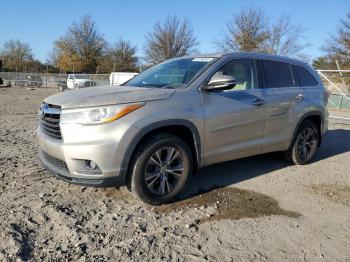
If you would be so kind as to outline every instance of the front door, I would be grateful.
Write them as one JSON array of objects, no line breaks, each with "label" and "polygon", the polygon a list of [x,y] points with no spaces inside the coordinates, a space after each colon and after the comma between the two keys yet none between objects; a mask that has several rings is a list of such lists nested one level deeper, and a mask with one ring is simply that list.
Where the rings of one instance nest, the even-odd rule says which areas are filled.
[{"label": "front door", "polygon": [[229,75],[235,78],[237,84],[230,90],[210,92],[203,92],[202,96],[205,113],[205,135],[204,164],[209,164],[257,154],[261,151],[266,112],[264,102],[262,99],[261,90],[258,88],[256,68],[254,60],[248,59],[236,59],[227,63],[218,70],[215,74]]}]

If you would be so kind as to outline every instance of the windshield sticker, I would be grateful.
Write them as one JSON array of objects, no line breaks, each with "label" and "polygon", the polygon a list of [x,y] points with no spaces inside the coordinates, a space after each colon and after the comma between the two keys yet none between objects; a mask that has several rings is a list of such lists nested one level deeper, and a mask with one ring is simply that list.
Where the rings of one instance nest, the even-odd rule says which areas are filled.
[{"label": "windshield sticker", "polygon": [[213,60],[213,58],[207,57],[197,57],[199,58],[195,58],[191,61],[200,62],[209,62]]}]

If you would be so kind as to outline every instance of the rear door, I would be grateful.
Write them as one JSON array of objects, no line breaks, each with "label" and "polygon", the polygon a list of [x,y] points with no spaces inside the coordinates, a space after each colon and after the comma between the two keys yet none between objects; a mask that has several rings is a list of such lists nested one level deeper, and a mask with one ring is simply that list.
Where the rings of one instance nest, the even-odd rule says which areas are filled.
[{"label": "rear door", "polygon": [[222,66],[215,74],[230,75],[234,77],[237,83],[235,87],[230,90],[210,92],[202,92],[202,98],[205,111],[205,153],[204,160],[205,164],[209,164],[233,159],[260,153],[262,146],[262,140],[265,121],[266,111],[261,99],[261,89],[259,89],[256,71],[255,61],[251,59],[235,59]]},{"label": "rear door", "polygon": [[304,98],[303,90],[299,87],[298,87],[294,76],[293,75],[292,67],[289,63],[267,60],[258,60],[259,70],[263,80],[264,86],[262,94],[264,99],[267,112],[267,117],[264,130],[263,143],[263,152],[268,152],[281,150],[285,150],[289,143],[292,134],[291,130],[295,127],[297,118],[295,114],[299,114],[302,109],[301,103]]},{"label": "rear door", "polygon": [[298,65],[293,65],[293,74],[295,75],[296,81],[298,85],[302,90],[304,94],[304,97],[303,101],[306,108],[307,104],[308,104],[320,106],[322,108],[326,107],[326,100],[324,99],[325,95],[324,92],[321,92],[321,86],[320,84],[311,73],[307,69],[302,66]]}]

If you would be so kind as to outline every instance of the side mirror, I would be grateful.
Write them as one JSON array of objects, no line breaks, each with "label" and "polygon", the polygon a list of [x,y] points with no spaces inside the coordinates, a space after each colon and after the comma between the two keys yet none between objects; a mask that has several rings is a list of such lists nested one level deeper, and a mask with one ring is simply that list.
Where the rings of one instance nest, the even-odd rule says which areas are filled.
[{"label": "side mirror", "polygon": [[208,91],[215,90],[222,90],[229,89],[233,88],[236,84],[236,82],[235,78],[229,75],[214,75],[210,80],[207,85],[202,88],[202,90]]}]

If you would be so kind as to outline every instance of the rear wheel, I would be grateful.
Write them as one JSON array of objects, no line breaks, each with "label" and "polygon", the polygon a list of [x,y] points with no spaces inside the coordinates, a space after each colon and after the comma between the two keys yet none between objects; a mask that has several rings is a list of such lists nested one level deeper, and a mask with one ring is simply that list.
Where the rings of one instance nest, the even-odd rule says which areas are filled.
[{"label": "rear wheel", "polygon": [[130,184],[131,190],[138,198],[147,203],[156,205],[166,203],[172,200],[184,187],[188,178],[192,171],[192,156],[190,150],[184,141],[177,137],[171,134],[159,133],[147,139],[136,151]]},{"label": "rear wheel", "polygon": [[294,164],[302,165],[306,164],[310,162],[314,156],[317,150],[319,143],[320,135],[317,127],[315,123],[307,120],[308,121],[303,122],[299,128],[291,146],[284,154],[286,160]]}]

